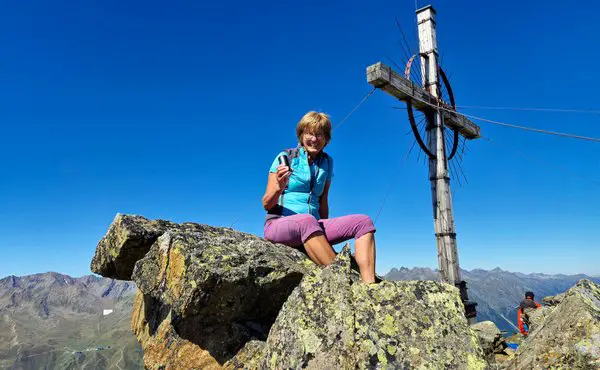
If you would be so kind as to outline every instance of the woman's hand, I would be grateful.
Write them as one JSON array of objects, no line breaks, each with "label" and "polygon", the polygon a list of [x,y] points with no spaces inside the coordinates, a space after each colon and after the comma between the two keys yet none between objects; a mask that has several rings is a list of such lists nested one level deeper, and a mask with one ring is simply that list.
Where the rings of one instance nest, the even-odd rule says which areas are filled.
[{"label": "woman's hand", "polygon": [[289,182],[289,177],[291,176],[292,172],[288,166],[283,165],[279,165],[277,168],[276,172],[276,176],[280,191],[286,188]]},{"label": "woman's hand", "polygon": [[289,167],[283,165],[279,165],[276,170],[276,172],[270,172],[268,178],[267,187],[262,199],[264,209],[268,211],[277,204],[279,197],[285,188],[288,184],[292,171],[290,171]]}]

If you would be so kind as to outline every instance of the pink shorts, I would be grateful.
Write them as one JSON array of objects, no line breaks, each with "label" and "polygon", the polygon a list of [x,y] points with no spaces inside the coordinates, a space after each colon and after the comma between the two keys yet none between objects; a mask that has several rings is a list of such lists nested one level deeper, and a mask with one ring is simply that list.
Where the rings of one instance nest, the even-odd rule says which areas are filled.
[{"label": "pink shorts", "polygon": [[269,221],[265,224],[264,231],[264,237],[268,240],[294,247],[302,246],[306,240],[314,234],[324,234],[331,245],[337,244],[353,238],[357,239],[370,232],[375,232],[376,230],[370,217],[362,214],[349,215],[335,218],[316,220],[315,217],[309,214],[298,214],[294,215],[281,217]]}]

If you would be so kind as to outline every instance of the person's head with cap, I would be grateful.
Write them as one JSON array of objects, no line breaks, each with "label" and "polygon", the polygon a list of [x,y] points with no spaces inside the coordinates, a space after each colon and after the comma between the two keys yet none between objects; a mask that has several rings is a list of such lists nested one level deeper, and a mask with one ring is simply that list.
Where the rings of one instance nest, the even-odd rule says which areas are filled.
[{"label": "person's head with cap", "polygon": [[532,299],[533,301],[534,297],[534,293],[530,291],[527,291],[525,294],[525,298],[528,299]]}]

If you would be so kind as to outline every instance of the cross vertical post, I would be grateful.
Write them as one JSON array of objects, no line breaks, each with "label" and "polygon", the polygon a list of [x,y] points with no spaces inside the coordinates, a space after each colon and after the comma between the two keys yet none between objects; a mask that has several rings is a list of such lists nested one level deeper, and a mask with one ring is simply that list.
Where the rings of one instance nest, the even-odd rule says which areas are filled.
[{"label": "cross vertical post", "polygon": [[[465,305],[469,304],[466,288],[466,283],[462,281],[459,266],[455,226],[453,216],[448,163],[445,147],[444,124],[441,110],[434,110],[426,115],[427,123],[426,131],[427,145],[430,152],[435,154],[435,157],[429,158],[429,178],[431,187],[435,234],[438,253],[438,263],[442,282],[453,284],[458,287]],[[422,80],[425,88],[434,98],[440,98],[441,92],[441,86],[439,78],[438,52],[436,34],[436,13],[431,5],[417,10],[417,17]],[[467,317],[473,322],[475,317],[468,317],[475,314],[473,305],[473,312],[469,316],[469,307],[467,307]]]},{"label": "cross vertical post", "polygon": [[[456,238],[452,209],[452,201],[450,191],[448,164],[445,149],[443,125],[440,110],[426,114],[427,124],[426,131],[427,145],[431,153],[435,154],[434,158],[429,158],[429,178],[431,186],[434,223],[441,280],[447,283],[453,284],[461,280],[458,265]],[[421,71],[425,89],[429,91],[432,96],[438,98],[440,94],[440,86],[438,72],[438,55],[435,25],[435,10],[429,6],[417,11],[420,56],[421,60]]]},{"label": "cross vertical post", "polygon": [[[450,178],[448,168],[448,162],[456,153],[459,135],[468,140],[480,138],[480,127],[455,110],[454,98],[446,75],[439,66],[436,33],[436,13],[432,6],[427,6],[416,11],[418,23],[419,54],[409,58],[404,75],[398,73],[388,66],[380,62],[367,67],[367,82],[373,86],[406,103],[409,120],[416,141],[429,158],[429,177],[432,196],[432,203],[439,268],[441,281],[454,285],[459,289],[461,299],[465,307],[465,315],[470,324],[476,321],[476,302],[469,301],[466,284],[461,278],[450,189]],[[413,109],[423,112],[426,118],[426,144],[422,139],[413,116]],[[422,86],[410,79],[410,68],[413,60],[417,55],[420,59]],[[452,150],[448,157],[445,148],[445,128],[451,129],[454,134]],[[448,91],[450,102],[444,101],[442,87]]]}]

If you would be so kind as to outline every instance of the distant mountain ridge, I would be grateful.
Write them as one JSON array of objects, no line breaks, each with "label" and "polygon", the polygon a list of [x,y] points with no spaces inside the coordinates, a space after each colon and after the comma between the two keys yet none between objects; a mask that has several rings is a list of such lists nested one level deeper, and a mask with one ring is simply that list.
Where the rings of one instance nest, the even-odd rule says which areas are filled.
[{"label": "distant mountain ridge", "polygon": [[[10,276],[0,279],[0,367],[14,370],[43,369],[134,369],[143,368],[141,347],[130,329],[133,298],[137,288],[133,282],[108,279],[92,275],[76,278],[53,272],[20,277]],[[491,270],[475,269],[471,271],[462,270],[462,275],[468,284],[470,298],[478,303],[478,321],[491,320],[503,331],[514,332],[516,323],[516,307],[527,290],[534,291],[539,302],[544,296],[562,293],[584,278],[600,283],[600,278],[581,274],[575,275],[527,274],[505,271],[498,268]],[[392,268],[385,277],[390,280],[438,280],[438,271],[428,268],[401,268]],[[106,316],[102,315],[103,302],[108,299],[114,302],[114,312]]]},{"label": "distant mountain ridge", "polygon": [[[91,275],[77,278],[54,272],[49,272],[21,277],[9,276],[0,280],[0,368],[17,369],[72,369],[91,368],[95,369],[116,368],[128,369],[135,368],[142,368],[142,352],[138,342],[129,329],[130,325],[133,297],[137,289],[134,283],[103,278]],[[109,305],[113,312],[108,315],[103,315],[103,308]]]},{"label": "distant mountain ridge", "polygon": [[[523,298],[526,291],[533,291],[538,302],[544,297],[564,292],[581,279],[588,279],[600,283],[600,278],[588,276],[584,274],[569,275],[561,274],[556,275],[539,273],[526,274],[522,273],[505,271],[499,268],[490,270],[476,269],[469,271],[461,269],[461,276],[467,283],[469,298],[477,303],[478,321],[491,320],[501,329],[511,333],[516,331],[516,308]],[[438,271],[428,268],[392,268],[384,277],[390,280],[438,280]]]}]

